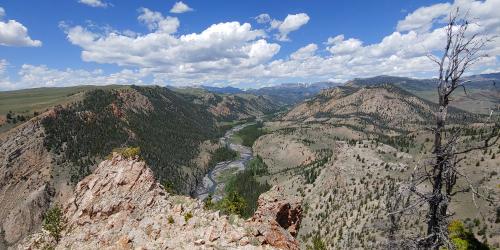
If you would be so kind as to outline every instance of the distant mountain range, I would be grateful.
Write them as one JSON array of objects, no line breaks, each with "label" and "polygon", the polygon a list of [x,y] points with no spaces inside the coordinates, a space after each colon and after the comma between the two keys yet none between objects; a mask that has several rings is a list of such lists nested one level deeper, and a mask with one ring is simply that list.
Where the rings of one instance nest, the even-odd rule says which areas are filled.
[{"label": "distant mountain range", "polygon": [[[382,75],[368,78],[356,78],[345,83],[345,85],[350,86],[356,86],[360,87],[364,86],[384,84],[392,84],[403,88],[412,91],[420,91],[435,90],[437,81],[436,79],[418,79],[414,78],[391,76]],[[464,81],[469,81],[466,86],[471,89],[475,89],[496,88],[500,88],[500,85],[496,87],[496,82],[500,82],[500,72],[498,73],[484,74],[468,76],[463,78]]]},{"label": "distant mountain range", "polygon": [[267,96],[250,94],[238,88],[228,87],[223,88],[211,87],[205,87],[201,88],[197,87],[185,87],[183,88],[170,88],[174,91],[181,94],[185,99],[202,106],[207,110],[219,121],[230,121],[246,119],[251,119],[269,113],[276,111],[281,105]]},{"label": "distant mountain range", "polygon": [[[345,83],[329,82],[303,83],[286,83],[274,86],[245,90],[233,87],[217,87],[201,86],[201,88],[214,93],[225,94],[240,94],[244,93],[267,97],[278,105],[294,105],[312,97],[319,93],[323,90],[339,86],[358,87],[364,87],[377,85],[390,84],[405,90],[419,97],[432,102],[436,102],[436,79],[421,79],[383,75],[365,78],[356,78]],[[463,78],[464,81],[468,81],[466,85],[467,94],[461,90],[456,93],[453,105],[464,110],[476,113],[487,113],[490,108],[500,104],[500,72],[495,73],[483,74],[468,76]]]},{"label": "distant mountain range", "polygon": [[258,89],[253,89],[243,90],[238,88],[232,87],[219,87],[201,86],[200,88],[204,89],[211,92],[221,94],[243,94],[243,93],[269,97],[273,101],[281,105],[293,105],[313,96],[321,91],[321,90],[337,86],[342,85],[341,83],[331,82],[318,82],[314,83],[286,83],[274,86],[260,88]]},{"label": "distant mountain range", "polygon": [[201,86],[201,88],[214,93],[223,94],[235,94],[244,93],[245,91],[239,88],[229,86],[225,87],[221,87],[205,86]]}]

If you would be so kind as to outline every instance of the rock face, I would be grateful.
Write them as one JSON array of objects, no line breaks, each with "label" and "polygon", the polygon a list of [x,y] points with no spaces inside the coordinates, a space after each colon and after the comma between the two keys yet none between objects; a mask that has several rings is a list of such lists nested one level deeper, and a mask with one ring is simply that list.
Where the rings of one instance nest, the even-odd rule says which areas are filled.
[{"label": "rock face", "polygon": [[49,205],[54,195],[52,186],[51,174],[52,168],[51,163],[52,157],[45,149],[43,145],[43,136],[44,132],[39,119],[35,118],[0,136],[0,249],[4,249],[7,245],[11,245],[22,239],[26,235],[30,232],[37,229],[41,221],[42,217]]},{"label": "rock face", "polygon": [[[288,249],[298,249],[298,244],[294,237],[300,222],[300,201],[287,202],[271,196],[262,196],[259,202],[259,210],[251,220],[246,221],[236,216],[220,215],[218,211],[205,210],[201,201],[187,197],[168,194],[156,181],[152,172],[145,163],[137,160],[124,159],[116,153],[112,159],[102,162],[94,172],[77,184],[73,197],[62,206],[65,223],[65,228],[60,241],[54,248],[59,249],[211,249],[216,248],[271,249],[275,248]],[[19,246],[20,249],[34,249],[52,243],[47,241],[47,232],[39,232]]]},{"label": "rock face", "polygon": [[294,238],[297,234],[299,229],[302,215],[301,200],[297,197],[290,197],[284,200],[284,196],[278,185],[269,191],[263,194],[259,197],[257,210],[252,218],[252,222],[263,237],[264,242],[283,249],[299,249],[298,243]]}]

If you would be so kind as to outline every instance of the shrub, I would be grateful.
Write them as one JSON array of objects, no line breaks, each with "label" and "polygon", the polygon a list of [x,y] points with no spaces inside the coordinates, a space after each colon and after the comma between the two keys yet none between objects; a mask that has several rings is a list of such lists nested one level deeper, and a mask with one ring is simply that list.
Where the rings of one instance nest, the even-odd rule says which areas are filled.
[{"label": "shrub", "polygon": [[164,189],[167,193],[174,194],[176,193],[174,186],[172,182],[168,181],[166,181],[166,180],[162,182],[162,185]]},{"label": "shrub", "polygon": [[496,216],[495,223],[500,223],[500,207],[497,207],[496,210]]},{"label": "shrub", "polygon": [[488,250],[489,247],[475,238],[473,233],[465,228],[463,223],[458,220],[454,220],[449,224],[448,228],[449,234],[451,241],[454,245],[456,250],[469,250],[467,249]]},{"label": "shrub", "polygon": [[63,228],[63,222],[61,209],[57,206],[53,208],[48,210],[43,221],[43,226],[42,224],[43,229],[47,230],[52,237],[57,241],[55,242],[59,242]]},{"label": "shrub", "polygon": [[204,201],[204,208],[206,209],[210,209],[214,207],[214,204],[212,200],[212,194],[209,194],[207,198]]},{"label": "shrub", "polygon": [[173,219],[172,215],[170,215],[167,220],[168,220],[169,225],[170,224],[173,224],[174,223],[174,219]]},{"label": "shrub", "polygon": [[184,216],[184,218],[185,222],[188,222],[193,216],[191,212],[187,212]]},{"label": "shrub", "polygon": [[125,147],[127,148],[122,148],[114,149],[113,151],[119,154],[125,158],[133,158],[140,157],[140,151],[141,153],[140,147]]},{"label": "shrub", "polygon": [[327,249],[326,245],[322,240],[319,235],[315,235],[312,240],[312,246],[308,246],[307,249],[308,250],[325,250]]},{"label": "shrub", "polygon": [[244,198],[241,195],[234,191],[230,191],[218,204],[218,206],[222,211],[223,213],[230,214],[237,214],[242,215],[244,211],[244,210],[247,205]]}]

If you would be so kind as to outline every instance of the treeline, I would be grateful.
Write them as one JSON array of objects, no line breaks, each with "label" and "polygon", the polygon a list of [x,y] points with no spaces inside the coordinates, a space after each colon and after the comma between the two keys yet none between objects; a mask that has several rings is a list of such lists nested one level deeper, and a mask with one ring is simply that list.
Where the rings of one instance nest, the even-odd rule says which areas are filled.
[{"label": "treeline", "polygon": [[261,156],[257,155],[257,156],[248,162],[247,165],[246,170],[252,173],[254,177],[255,176],[261,176],[269,174],[268,166],[267,165],[263,160]]},{"label": "treeline", "polygon": [[234,201],[234,196],[239,196],[245,201],[245,206],[241,208],[238,212],[242,217],[246,218],[251,217],[256,210],[257,206],[258,197],[263,193],[269,190],[271,187],[267,182],[262,184],[258,182],[255,175],[250,170],[246,170],[236,174],[227,184],[226,182],[225,190],[228,194],[221,202],[223,206],[221,207],[224,212],[227,204],[231,204],[232,203],[227,201]]},{"label": "treeline", "polygon": [[380,142],[384,144],[389,145],[401,151],[407,151],[411,148],[415,147],[416,146],[415,139],[415,135],[410,135],[390,136],[389,136],[381,134],[374,140],[377,144]]},{"label": "treeline", "polygon": [[314,183],[316,179],[319,175],[320,174],[323,167],[329,160],[330,156],[326,156],[322,158],[321,158],[310,163],[306,165],[301,168],[302,172],[302,176],[303,175],[306,182],[306,184],[310,184]]}]

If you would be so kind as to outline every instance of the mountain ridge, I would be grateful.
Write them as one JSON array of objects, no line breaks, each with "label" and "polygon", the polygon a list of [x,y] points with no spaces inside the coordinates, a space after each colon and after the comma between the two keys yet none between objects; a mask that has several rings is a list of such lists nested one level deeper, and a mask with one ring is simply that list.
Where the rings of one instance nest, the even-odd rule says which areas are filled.
[{"label": "mountain ridge", "polygon": [[[412,127],[426,124],[433,119],[436,108],[436,104],[420,98],[405,90],[391,84],[381,84],[377,85],[369,85],[361,88],[353,86],[342,86],[324,90],[312,98],[296,106],[283,116],[282,120],[299,120],[308,121],[334,119],[346,119],[344,120],[363,119],[359,122],[362,127],[368,124],[375,125],[380,128],[401,129],[409,129]],[[450,120],[454,122],[460,122],[468,118],[473,119],[473,115],[455,108],[450,108]]]}]

